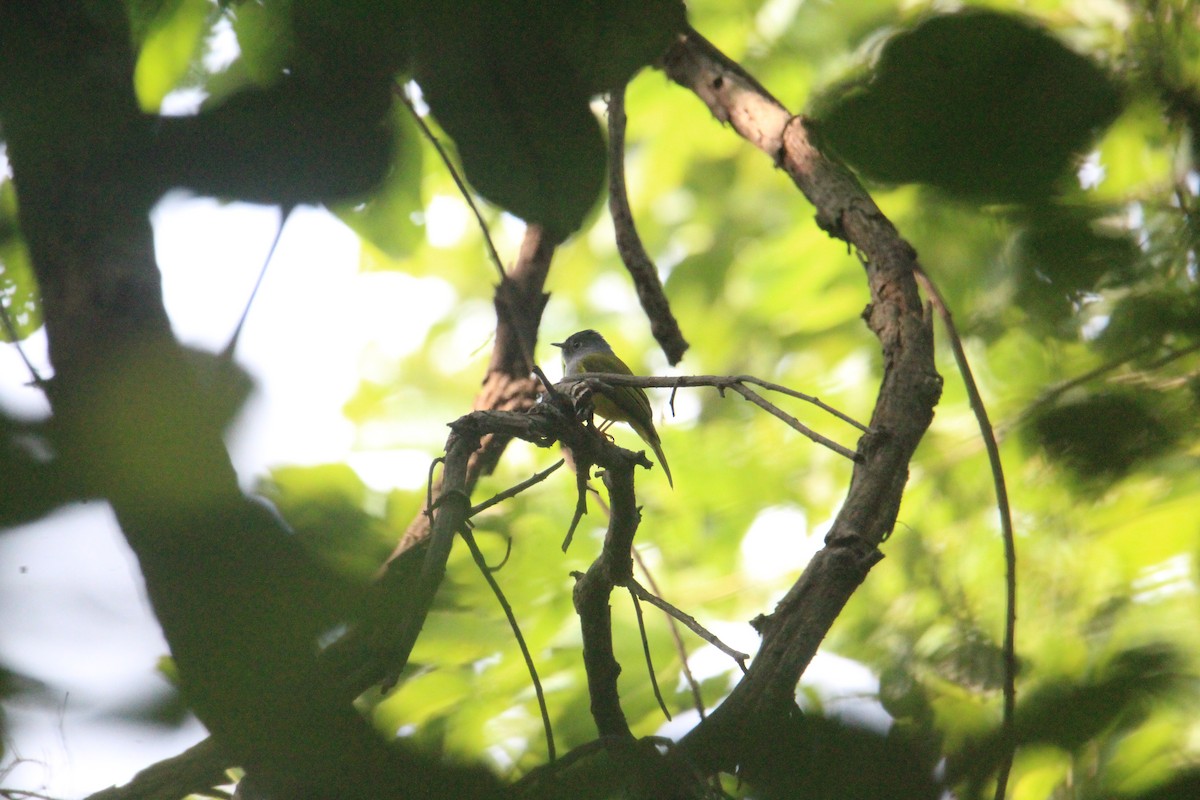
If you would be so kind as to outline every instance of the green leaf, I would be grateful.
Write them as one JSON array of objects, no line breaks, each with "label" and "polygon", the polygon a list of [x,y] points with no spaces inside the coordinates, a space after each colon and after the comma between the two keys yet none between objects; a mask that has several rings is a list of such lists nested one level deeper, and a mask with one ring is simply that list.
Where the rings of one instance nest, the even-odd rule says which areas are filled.
[{"label": "green leaf", "polygon": [[1115,356],[1144,347],[1160,346],[1169,336],[1181,334],[1192,339],[1200,336],[1200,292],[1183,293],[1176,289],[1155,288],[1128,294],[1115,304],[1108,324],[1099,338],[1099,344],[1104,351]]},{"label": "green leaf", "polygon": [[1051,681],[1028,694],[1022,702],[1017,715],[1017,735],[1020,742],[1047,742],[1068,750],[1076,750],[1111,725],[1137,720],[1139,714],[1147,705],[1164,701],[1179,693],[1186,684],[1182,656],[1167,645],[1152,645],[1119,653],[1093,675],[1080,682],[1061,680]]},{"label": "green leaf", "polygon": [[407,109],[398,103],[393,109],[394,139],[391,164],[382,185],[363,203],[336,207],[334,212],[358,234],[392,259],[407,257],[424,238],[424,228],[415,221],[413,215],[422,210],[421,179],[423,162],[421,134]]},{"label": "green leaf", "polygon": [[643,67],[661,55],[686,25],[686,14],[683,4],[674,0],[586,0],[570,4],[548,4],[538,12],[554,17],[551,23],[560,29],[552,40],[568,58],[589,94],[597,94],[613,90],[627,82]]},{"label": "green leaf", "polygon": [[343,81],[353,84],[368,76],[375,79],[388,80],[407,68],[409,38],[414,22],[410,16],[410,4],[393,0],[291,0],[300,69],[325,81]]},{"label": "green leaf", "polygon": [[[38,288],[25,242],[19,231],[17,213],[17,199],[13,181],[4,181],[0,186],[0,303],[19,340],[25,339],[42,326],[42,316]],[[12,338],[6,324],[0,327],[0,342],[11,342]]]},{"label": "green leaf", "polygon": [[1092,211],[1038,207],[1028,226],[1015,237],[1011,260],[1016,271],[1017,303],[1043,331],[1075,335],[1079,324],[1078,305],[1084,294],[1093,290],[1105,280],[1129,276],[1140,255],[1136,242],[1128,235],[1100,228],[1092,218],[1097,214]]},{"label": "green leaf", "polygon": [[363,510],[368,501],[369,491],[355,472],[343,464],[328,464],[314,467],[283,467],[275,469],[259,487],[259,492],[270,500],[295,532],[302,545],[326,564],[335,567],[342,575],[367,580],[389,552],[388,533],[380,521]]},{"label": "green leaf", "polygon": [[170,180],[201,193],[270,203],[291,204],[359,199],[376,190],[389,169],[395,134],[389,129],[392,100],[389,84],[377,81],[364,83],[351,93],[342,85],[315,82],[287,76],[267,89],[254,88],[241,91],[195,117],[160,119],[158,130],[159,157],[177,171]]},{"label": "green leaf", "polygon": [[815,104],[823,139],[867,178],[892,183],[923,182],[969,198],[1002,201],[1022,201],[1047,195],[1098,131],[1114,119],[1120,108],[1119,93],[1106,73],[1041,28],[1017,16],[975,10],[932,17],[890,39],[865,80],[836,90]]},{"label": "green leaf", "polygon": [[158,110],[166,94],[176,87],[188,72],[208,30],[213,7],[209,0],[173,0],[162,3],[148,24],[134,71],[135,94],[142,108],[152,112]]},{"label": "green leaf", "polygon": [[457,145],[468,181],[486,198],[527,221],[543,225],[553,236],[564,238],[576,230],[597,199],[605,179],[605,146],[599,125],[589,107],[589,88],[566,55],[542,39],[552,29],[531,5],[501,6],[476,0],[465,4],[428,5],[417,26],[419,33],[415,46],[415,76],[434,115]]},{"label": "green leaf", "polygon": [[1039,414],[1030,427],[1029,436],[1053,458],[1071,470],[1084,481],[1101,483],[1121,477],[1141,463],[1169,450],[1182,434],[1177,421],[1158,408],[1156,393],[1149,391],[1109,390],[1069,399]]},{"label": "green leaf", "polygon": [[296,43],[291,24],[291,2],[241,3],[233,17],[232,26],[237,38],[240,51],[238,62],[242,71],[255,85],[268,86],[283,75],[283,71],[295,58]]}]

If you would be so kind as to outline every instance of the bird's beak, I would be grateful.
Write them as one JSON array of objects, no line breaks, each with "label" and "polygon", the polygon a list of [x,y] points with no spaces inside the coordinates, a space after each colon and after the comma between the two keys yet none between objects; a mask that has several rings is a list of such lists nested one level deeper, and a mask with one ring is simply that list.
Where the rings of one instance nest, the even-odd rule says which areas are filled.
[{"label": "bird's beak", "polygon": [[553,346],[561,348],[566,344],[564,343],[551,343],[552,345]]}]

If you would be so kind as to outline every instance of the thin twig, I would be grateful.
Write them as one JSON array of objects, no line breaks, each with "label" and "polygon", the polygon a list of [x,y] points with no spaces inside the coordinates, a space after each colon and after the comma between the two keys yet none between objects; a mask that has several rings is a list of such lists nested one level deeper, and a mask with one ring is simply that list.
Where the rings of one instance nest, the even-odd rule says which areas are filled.
[{"label": "thin twig", "polygon": [[556,752],[551,724],[543,690],[537,671],[527,645],[511,607],[491,571],[469,528],[464,524],[459,532],[470,550],[474,560],[503,610],[523,656],[533,684],[542,719],[548,750],[548,760],[552,762],[556,760]]},{"label": "thin twig", "polygon": [[[1002,438],[1009,430],[1020,425],[1040,409],[1052,403],[1069,391],[1116,370],[1157,349],[1159,345],[1150,343],[1106,362],[1093,369],[1055,385],[1041,394],[1021,411],[1014,420],[1003,423],[998,427],[998,435]],[[1189,346],[1170,351],[1145,365],[1144,370],[1155,370],[1199,350],[1200,341]]]},{"label": "thin twig", "polygon": [[729,387],[749,401],[763,409],[811,440],[821,444],[852,461],[856,462],[861,459],[859,454],[817,433],[801,423],[794,417],[789,415],[742,383],[734,383]]},{"label": "thin twig", "polygon": [[[705,718],[707,714],[699,684],[691,670],[688,661],[688,654],[676,619],[668,613],[666,617],[672,637],[676,651],[681,661],[681,670],[692,694],[693,704],[701,719]],[[662,593],[653,575],[638,549],[634,547],[633,556],[636,564],[648,581],[650,590],[660,597]]]},{"label": "thin twig", "polygon": [[766,389],[784,394],[807,402],[816,406],[865,433],[871,432],[870,428],[835,408],[825,403],[818,398],[798,391],[782,385],[777,384],[749,375],[739,375],[734,378],[737,382],[754,384]]},{"label": "thin twig", "polygon": [[553,383],[548,378],[540,367],[536,364],[531,368],[534,375],[542,385],[544,390],[553,398],[559,394]]},{"label": "thin twig", "polygon": [[451,160],[449,155],[418,112],[404,87],[397,83],[393,91],[409,111],[422,133],[435,149],[474,215],[482,233],[490,257],[502,281],[506,276],[505,269],[493,242],[485,221],[466,184]]},{"label": "thin twig", "polygon": [[663,713],[668,721],[672,720],[672,716],[669,711],[661,692],[657,679],[645,626],[644,617],[638,596],[631,592],[630,596],[634,606],[649,677],[654,695]]},{"label": "thin twig", "polygon": [[1151,362],[1145,366],[1145,370],[1151,370],[1159,368],[1199,350],[1200,350],[1200,341],[1189,346],[1168,352],[1161,357]]},{"label": "thin twig", "polygon": [[716,635],[710,632],[702,626],[692,617],[661,598],[653,594],[640,585],[635,579],[630,579],[627,586],[630,592],[640,599],[644,600],[662,610],[681,622],[701,638],[735,660],[744,673],[747,669],[745,662],[750,658],[749,654],[735,650],[722,642]]},{"label": "thin twig", "polygon": [[467,515],[472,517],[502,502],[515,496],[521,492],[542,481],[565,463],[562,458],[551,466],[516,485],[495,495],[491,498],[471,508]]},{"label": "thin twig", "polygon": [[588,487],[587,473],[591,466],[576,463],[576,480],[577,502],[568,531],[562,543],[561,548],[564,553],[568,550],[577,528],[583,517],[587,512],[586,496]]},{"label": "thin twig", "polygon": [[[529,378],[539,323],[548,297],[543,291],[556,245],[538,225],[527,225],[517,258],[508,275],[496,288],[494,299],[497,314],[495,340],[490,361],[483,378],[482,386],[473,403],[474,410],[530,410],[537,404],[537,387]],[[509,438],[489,435],[482,440],[482,450],[472,455],[464,488],[472,491],[480,476],[492,472],[508,445]],[[388,558],[389,563],[428,537],[432,528],[424,508],[416,513]]]},{"label": "thin twig", "polygon": [[271,262],[282,236],[283,229],[295,208],[292,204],[281,205],[281,218],[252,290],[244,306],[240,317],[228,342],[221,352],[219,357],[227,361],[232,361],[235,352],[242,332],[253,304],[264,280],[266,272]]},{"label": "thin twig", "polygon": [[[603,736],[591,740],[573,749],[567,753],[559,760],[551,764],[544,764],[536,766],[515,782],[511,788],[511,797],[534,796],[539,796],[531,790],[542,780],[554,781],[560,773],[566,770],[572,765],[586,757],[607,749],[608,743]],[[557,796],[548,792],[545,796],[551,797]]]},{"label": "thin twig", "polygon": [[1014,720],[1016,697],[1015,677],[1017,668],[1015,646],[1017,607],[1016,547],[1007,488],[996,438],[950,311],[938,289],[929,276],[918,266],[914,271],[915,278],[928,295],[943,322],[986,449],[992,474],[1004,546],[1006,570],[1006,607],[1003,652],[1004,667],[1002,736],[1004,743],[1004,752],[997,776],[995,800],[1004,800],[1015,753]]},{"label": "thin twig", "polygon": [[18,798],[36,800],[60,800],[54,796],[30,790],[16,789],[0,789],[0,796],[8,800],[18,800]]},{"label": "thin twig", "polygon": [[681,388],[711,387],[723,391],[739,384],[752,384],[802,400],[816,406],[865,433],[871,433],[873,429],[813,396],[749,375],[638,376],[609,373],[588,373],[584,375],[565,377],[559,383],[568,383],[596,379],[612,386],[635,386],[641,388],[669,388],[675,391]]},{"label": "thin twig", "polygon": [[[505,554],[499,563],[494,566],[488,565],[489,572],[495,573],[500,571],[507,563],[511,556],[513,544],[513,540],[511,536],[504,536],[506,547]],[[466,524],[472,527],[472,523],[468,520]]]},{"label": "thin twig", "polygon": [[[567,452],[570,457],[571,465],[575,472],[577,500],[570,525],[561,546],[563,552],[567,552],[579,524],[587,511],[586,497],[588,489],[588,474],[593,466],[580,459],[579,455],[567,448]],[[547,377],[541,368],[535,364],[532,369],[535,376],[543,386],[547,394],[546,402],[555,404],[569,414],[573,406],[571,402]]]},{"label": "thin twig", "polygon": [[21,343],[19,334],[1,298],[0,299],[0,324],[2,324],[9,339],[15,346],[19,356],[31,375],[33,384],[44,392],[47,390],[46,382],[29,359]]},{"label": "thin twig", "polygon": [[[714,387],[723,395],[725,390],[731,389],[777,418],[801,434],[856,463],[861,460],[860,454],[814,431],[746,386],[747,381],[763,385],[758,379],[746,380],[749,376],[681,376],[667,377],[623,375],[608,373],[588,373],[583,375],[564,377],[560,384],[585,383],[594,391],[602,392],[616,386],[631,386],[650,388]],[[787,394],[810,401],[852,423],[861,430],[871,431],[866,427],[810,396],[788,390]]]},{"label": "thin twig", "polygon": [[433,512],[435,508],[433,487],[434,483],[434,473],[438,464],[445,461],[444,456],[439,456],[431,461],[427,476],[427,496],[425,510],[432,526],[433,520]]}]

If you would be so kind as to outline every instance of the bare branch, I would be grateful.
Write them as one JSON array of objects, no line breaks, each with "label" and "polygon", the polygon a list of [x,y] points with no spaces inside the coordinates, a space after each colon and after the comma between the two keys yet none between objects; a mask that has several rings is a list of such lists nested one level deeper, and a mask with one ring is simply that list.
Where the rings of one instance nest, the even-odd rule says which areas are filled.
[{"label": "bare branch", "polygon": [[630,460],[606,468],[602,477],[610,498],[609,524],[601,551],[585,573],[573,573],[577,580],[573,593],[574,604],[581,623],[584,664],[587,675],[592,715],[601,736],[632,737],[619,700],[617,683],[620,667],[613,654],[610,599],[613,588],[632,580],[632,545],[640,520],[634,489],[634,462]]},{"label": "bare branch", "polygon": [[912,454],[932,419],[932,410],[940,395],[941,381],[934,368],[932,334],[915,281],[916,255],[850,173],[817,150],[804,119],[793,115],[740,67],[692,29],[684,32],[662,59],[661,68],[671,79],[698,96],[720,122],[725,122],[784,171],[815,206],[818,226],[856,248],[865,267],[871,298],[864,320],[882,343],[884,374],[869,432],[862,437],[847,497],[821,549],[771,615],[760,620],[763,642],[748,673],[721,706],[689,733],[676,749],[707,769],[731,767],[755,744],[748,738],[751,720],[774,718],[795,708],[794,687],[852,593],[882,556],[877,548],[894,526]]},{"label": "bare branch", "polygon": [[[1002,439],[1013,429],[1021,425],[1041,409],[1052,404],[1069,391],[1115,371],[1156,350],[1158,346],[1153,344],[1137,348],[1072,378],[1063,381],[1047,389],[1022,410],[1015,419],[1004,422],[997,426],[997,435]],[[1200,350],[1200,342],[1189,346],[1169,351],[1159,358],[1145,365],[1144,369],[1153,370]]]},{"label": "bare branch", "polygon": [[[542,315],[548,296],[543,291],[556,244],[538,225],[527,226],[517,262],[497,287],[494,298],[497,320],[495,343],[483,385],[473,404],[475,410],[500,410],[513,411],[532,408],[537,401],[538,391],[536,382],[529,377],[533,365],[533,352]],[[489,434],[482,439],[480,451],[473,456],[468,471],[468,488],[472,488],[480,475],[490,473],[500,458],[510,439]],[[389,559],[389,563],[427,537],[430,531],[428,518],[423,510],[413,518]]]},{"label": "bare branch", "polygon": [[[707,714],[699,684],[691,671],[688,661],[688,654],[676,619],[668,614],[666,615],[675,648],[680,660],[682,674],[690,689],[693,700],[693,706],[697,711],[700,718],[704,719]],[[638,549],[634,548],[633,555],[636,564],[645,577],[653,593],[661,596],[661,592],[653,575]]]},{"label": "bare branch", "polygon": [[812,404],[866,433],[871,433],[870,428],[835,408],[825,403],[815,396],[809,395],[790,388],[749,375],[734,376],[737,382],[757,385],[763,388],[790,396]]},{"label": "bare branch", "polygon": [[[393,578],[390,569],[379,581],[396,606],[384,609],[379,619],[373,619],[367,630],[352,632],[329,651],[361,661],[364,656],[357,650],[364,647],[371,664],[339,664],[338,671],[355,673],[355,689],[363,692],[377,675],[387,675],[381,681],[385,690],[395,684],[416,641],[444,575],[454,535],[464,527],[471,509],[468,493],[469,465],[484,437],[519,438],[539,446],[549,446],[559,440],[582,460],[603,467],[607,474],[614,472],[632,472],[635,465],[645,465],[644,455],[625,450],[609,442],[593,428],[579,423],[568,398],[556,394],[527,412],[475,411],[453,422],[446,447],[440,493],[433,503],[435,511],[419,574]],[[389,563],[399,569],[407,562],[401,557]],[[374,605],[385,606],[380,597]]]},{"label": "bare branch", "polygon": [[653,663],[651,651],[648,639],[641,605],[636,594],[631,593],[631,599],[634,607],[648,675],[650,680],[654,696],[667,720],[671,720],[672,716],[661,693]]},{"label": "bare branch", "polygon": [[754,391],[739,383],[733,383],[731,388],[748,400],[784,422],[797,431],[814,441],[853,461],[859,461],[858,454],[813,431],[793,417],[767,401]]},{"label": "bare branch", "polygon": [[563,465],[565,461],[561,459],[550,467],[535,474],[526,480],[495,495],[486,501],[472,507],[468,513],[468,517],[473,517],[499,503],[509,499],[544,480]]},{"label": "bare branch", "polygon": [[514,613],[479,548],[469,527],[465,524],[460,530],[460,534],[466,542],[476,564],[500,604],[520,649],[533,685],[542,719],[547,744],[548,758],[552,763],[556,758],[556,752],[552,729],[543,689],[533,660]]},{"label": "bare branch", "polygon": [[451,425],[452,432],[447,443],[440,491],[429,512],[436,510],[430,523],[430,544],[415,588],[409,587],[405,611],[398,623],[398,630],[389,637],[392,641],[376,643],[393,666],[381,684],[384,692],[395,685],[423,626],[437,590],[443,579],[454,536],[463,526],[468,518],[470,507],[467,472],[470,458],[478,448],[482,433],[462,423],[462,419]]},{"label": "bare branch", "polygon": [[633,282],[642,306],[651,324],[651,331],[672,366],[677,364],[689,346],[682,334],[679,325],[672,312],[656,267],[646,250],[637,231],[629,204],[625,182],[624,153],[626,119],[624,101],[625,87],[621,86],[611,93],[608,105],[609,155],[609,207],[614,226],[617,249]]},{"label": "bare branch", "polygon": [[732,658],[739,666],[743,672],[747,671],[746,662],[751,656],[734,649],[723,643],[717,636],[706,629],[693,617],[682,611],[663,599],[653,594],[640,585],[636,580],[631,579],[626,585],[631,593],[655,606],[683,624],[705,641]]},{"label": "bare branch", "polygon": [[283,231],[295,208],[295,204],[286,204],[280,207],[280,221],[251,291],[244,306],[238,321],[228,341],[220,353],[220,358],[232,362],[243,330],[254,302],[265,278],[267,270],[270,265],[282,236]]},{"label": "bare branch", "polygon": [[814,431],[755,392],[746,387],[745,383],[751,383],[807,401],[866,432],[870,429],[814,397],[750,376],[678,376],[670,377],[638,376],[601,373],[589,373],[584,375],[563,378],[559,386],[584,384],[592,391],[603,391],[605,386],[633,386],[648,388],[713,387],[722,392],[731,389],[810,439],[853,461],[859,461],[859,454]]},{"label": "bare branch", "polygon": [[575,463],[576,487],[577,501],[568,530],[560,547],[564,553],[568,550],[578,526],[587,512],[587,505],[586,500],[588,488],[588,472],[590,465]]},{"label": "bare branch", "polygon": [[1003,649],[1004,668],[1002,732],[1001,737],[1005,744],[1003,757],[998,768],[995,795],[996,800],[1004,800],[1015,753],[1014,726],[1017,663],[1015,645],[1017,606],[1016,545],[1008,493],[996,437],[984,403],[974,379],[966,353],[949,309],[937,286],[925,272],[918,267],[915,274],[916,279],[925,290],[946,327],[948,338],[986,449],[993,480],[1004,548],[1006,571],[1006,619]]},{"label": "bare branch", "polygon": [[750,375],[645,376],[629,375],[611,373],[589,373],[580,376],[564,377],[559,385],[598,380],[613,386],[635,386],[643,388],[670,388],[674,390],[681,388],[712,387],[722,391],[731,388],[736,384],[752,384],[802,400],[816,406],[865,433],[870,433],[872,429],[814,396]]}]

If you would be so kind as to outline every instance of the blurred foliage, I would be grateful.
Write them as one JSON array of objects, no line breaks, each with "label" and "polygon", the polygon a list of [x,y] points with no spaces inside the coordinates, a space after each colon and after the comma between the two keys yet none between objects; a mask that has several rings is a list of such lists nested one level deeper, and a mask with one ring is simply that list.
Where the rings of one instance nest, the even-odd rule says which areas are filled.
[{"label": "blurred foliage", "polygon": [[147,110],[157,111],[166,95],[194,70],[195,57],[203,42],[203,38],[215,20],[216,10],[208,0],[128,0],[131,32],[140,49],[141,54],[134,75],[135,92],[140,105]]},{"label": "blurred foliage", "polygon": [[0,306],[7,320],[6,324],[0,325],[0,342],[6,342],[23,339],[42,326],[41,305],[38,299],[36,282],[24,240],[20,233],[17,215],[16,193],[11,181],[3,181],[0,185]]},{"label": "blurred foliage", "polygon": [[[1200,645],[1196,558],[1200,557],[1200,172],[1200,4],[1192,0],[994,0],[948,14],[943,3],[693,0],[687,19],[794,110],[813,114],[826,141],[857,170],[949,299],[999,435],[1018,534],[1020,749],[1010,787],[1014,799],[1195,797],[1199,756],[1195,676]],[[599,25],[599,3],[545,10],[534,28],[501,24],[494,3],[432,17],[410,50],[387,50],[385,31],[402,24],[365,0],[347,5],[324,35],[286,25],[293,4],[313,19],[332,4],[131,2],[142,106],[156,109],[169,85],[201,87],[213,105],[276,85],[285,69],[320,71],[343,46],[369,40],[367,67],[417,79],[447,144],[480,194],[505,206],[484,208],[501,253],[513,257],[521,231],[512,214],[578,233],[556,253],[543,329],[548,342],[585,327],[599,328],[636,371],[666,372],[617,255],[607,214],[595,211],[602,183],[600,126],[587,100],[648,62],[679,9],[669,2],[651,4],[656,26],[639,26],[641,4],[616,2],[612,26]],[[629,84],[628,180],[632,208],[690,346],[681,373],[750,373],[810,393],[865,421],[878,391],[880,351],[858,316],[869,299],[858,260],[814,225],[812,208],[767,160],[713,120],[700,102],[651,70]],[[867,665],[880,679],[878,698],[893,719],[886,756],[928,766],[944,754],[967,786],[986,793],[998,724],[1004,570],[990,472],[948,347],[938,348],[947,390],[914,462],[899,525],[878,565],[840,617],[825,647]],[[652,394],[677,480],[672,492],[656,471],[640,476],[641,553],[666,598],[727,637],[751,635],[747,620],[771,609],[825,533],[844,496],[851,466],[734,397],[698,390]],[[458,191],[399,106],[390,116],[391,161],[381,186],[363,201],[336,210],[363,238],[363,273],[393,270],[446,284],[457,302],[400,356],[380,346],[359,355],[363,384],[347,405],[359,455],[437,455],[450,420],[468,411],[491,349],[493,272],[474,227],[434,238],[432,209],[452,219]],[[359,700],[380,730],[457,759],[483,759],[513,778],[547,759],[532,687],[502,614],[465,549],[459,547],[404,679],[390,695]],[[570,578],[596,555],[604,517],[594,503],[567,555],[558,550],[574,505],[571,477],[561,472],[477,519],[476,535],[519,619],[543,681],[560,753],[593,739]],[[404,476],[384,490],[345,465],[279,468],[261,487],[309,547],[355,578],[368,576],[418,511],[426,487]],[[653,734],[665,723],[648,687],[632,605],[613,596],[622,699],[635,734]],[[38,326],[34,291],[14,235],[11,182],[0,188],[0,287],[23,335]],[[648,639],[671,713],[685,713],[692,701],[666,620],[648,610]],[[707,705],[719,701],[739,674],[733,664],[684,633]],[[481,500],[547,465],[556,455],[516,443],[476,494]],[[824,732],[819,764],[879,752],[867,734]],[[215,72],[201,65],[218,24],[235,32],[241,54]],[[803,404],[782,403],[804,422],[851,446],[855,430]],[[550,32],[568,44],[532,65],[528,37]],[[541,344],[537,353],[553,377],[556,352]],[[618,427],[617,441],[636,448],[636,436]],[[28,457],[10,447],[6,464]]]},{"label": "blurred foliage", "polygon": [[917,25],[889,36],[863,82],[854,82],[823,98],[814,106],[824,137],[833,150],[868,177],[893,183],[922,182],[968,198],[998,201],[1028,201],[1045,195],[1070,167],[1074,156],[1087,144],[1097,129],[1111,121],[1118,111],[1117,91],[1101,69],[1022,17],[971,9],[959,14],[934,14]]}]

